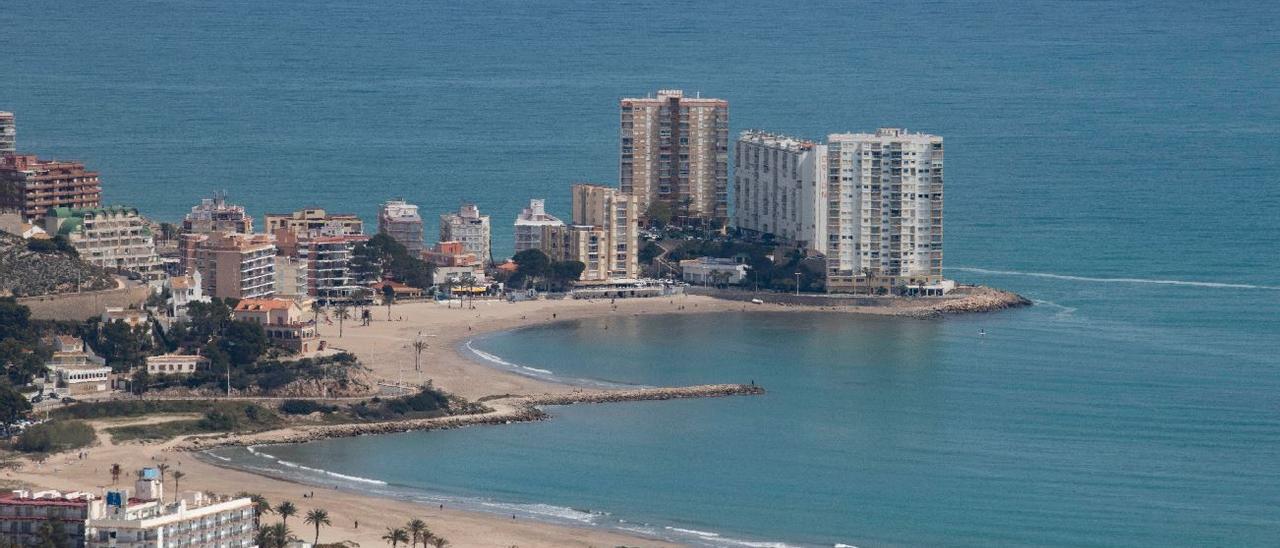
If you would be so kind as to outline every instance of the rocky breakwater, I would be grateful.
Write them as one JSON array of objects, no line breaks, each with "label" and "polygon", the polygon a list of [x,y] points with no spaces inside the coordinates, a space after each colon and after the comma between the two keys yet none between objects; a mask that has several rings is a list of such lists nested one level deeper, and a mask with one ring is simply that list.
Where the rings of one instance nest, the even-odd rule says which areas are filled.
[{"label": "rocky breakwater", "polygon": [[744,395],[758,395],[766,393],[762,387],[752,384],[715,384],[680,387],[664,387],[601,391],[583,391],[537,396],[526,398],[525,402],[530,405],[569,405],[587,403],[600,403],[718,397]]},{"label": "rocky breakwater", "polygon": [[932,312],[939,314],[951,314],[985,312],[989,312],[1032,305],[1032,301],[1012,292],[981,286],[960,288],[957,292],[963,292],[958,298],[943,300],[936,306],[932,308]]}]

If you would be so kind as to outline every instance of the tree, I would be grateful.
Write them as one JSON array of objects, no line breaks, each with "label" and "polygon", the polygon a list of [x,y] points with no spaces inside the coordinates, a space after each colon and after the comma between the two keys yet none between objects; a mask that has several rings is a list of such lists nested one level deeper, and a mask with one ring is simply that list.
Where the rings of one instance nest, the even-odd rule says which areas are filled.
[{"label": "tree", "polygon": [[423,352],[429,347],[429,343],[419,338],[412,343],[412,347],[415,351],[415,371],[420,373],[421,371],[420,359]]},{"label": "tree", "polygon": [[344,303],[336,306],[334,310],[334,317],[338,318],[340,332],[339,333],[340,339],[343,335],[343,324],[345,320],[350,318],[350,307]]},{"label": "tree", "polygon": [[310,309],[313,314],[313,324],[316,330],[316,334],[319,335],[319,329],[318,316],[323,310],[323,306],[319,300],[312,300],[310,304]]},{"label": "tree", "polygon": [[71,545],[67,537],[66,532],[63,526],[60,522],[50,518],[42,522],[37,531],[37,543],[34,545],[39,548],[59,548]]},{"label": "tree", "polygon": [[110,472],[112,479],[112,484],[117,484],[121,475],[122,475],[123,470],[122,466],[118,463],[113,463],[110,468]]},{"label": "tree", "polygon": [[431,544],[436,548],[444,548],[450,544],[448,540],[442,537],[437,536],[433,536],[431,540]]},{"label": "tree", "polygon": [[0,366],[4,366],[4,375],[13,386],[18,387],[30,385],[35,378],[44,376],[46,369],[45,364],[49,354],[45,345],[28,342],[13,338],[8,338],[0,341]]},{"label": "tree", "polygon": [[27,398],[7,384],[0,384],[0,423],[2,423],[6,432],[10,429],[11,426],[31,411],[32,407]]},{"label": "tree", "polygon": [[653,201],[646,210],[644,216],[646,220],[650,225],[658,228],[662,228],[671,222],[673,215],[671,207],[668,203],[661,201]]},{"label": "tree", "polygon": [[401,542],[409,542],[410,538],[405,529],[401,528],[388,528],[386,533],[381,538],[389,543],[394,548]]},{"label": "tree", "polygon": [[273,512],[272,506],[266,498],[259,494],[254,494],[245,492],[241,492],[236,495],[237,498],[247,498],[251,499],[255,516],[255,524],[260,524],[262,516]]},{"label": "tree", "polygon": [[317,544],[321,526],[329,526],[331,523],[329,516],[326,510],[322,509],[312,509],[306,515],[304,521],[305,523],[314,525],[315,529],[315,539],[313,544]]},{"label": "tree", "polygon": [[122,321],[116,320],[101,325],[91,346],[103,357],[114,372],[124,372],[144,364],[147,351],[150,347],[149,326],[141,326],[133,327]]},{"label": "tree", "polygon": [[28,340],[32,335],[30,328],[30,311],[28,307],[17,303],[16,299],[10,297],[0,298],[0,339],[12,338],[22,340]]},{"label": "tree", "polygon": [[297,507],[291,501],[284,501],[277,506],[275,510],[276,513],[281,516],[282,522],[287,524],[287,519],[292,516],[296,515],[298,511]]},{"label": "tree", "polygon": [[285,523],[281,522],[260,528],[255,538],[255,543],[261,548],[284,548],[294,536]]},{"label": "tree", "polygon": [[587,266],[579,261],[571,260],[569,261],[558,261],[551,264],[550,269],[552,278],[555,279],[557,285],[563,288],[568,286],[577,281]]},{"label": "tree", "polygon": [[426,524],[423,520],[415,518],[407,523],[405,528],[409,533],[411,537],[411,547],[416,548],[419,541],[425,546],[433,536]]},{"label": "tree", "polygon": [[180,480],[187,475],[183,471],[179,470],[175,470],[173,474],[174,482],[174,490],[175,500],[180,492]]},{"label": "tree", "polygon": [[229,323],[223,333],[218,339],[218,347],[225,352],[231,363],[237,366],[244,366],[254,363],[268,349],[268,341],[263,327],[257,323],[237,320]]},{"label": "tree", "polygon": [[517,265],[516,277],[527,286],[527,281],[532,281],[536,282],[538,278],[546,276],[550,270],[551,260],[545,253],[538,249],[529,249],[517,253],[512,259]]}]

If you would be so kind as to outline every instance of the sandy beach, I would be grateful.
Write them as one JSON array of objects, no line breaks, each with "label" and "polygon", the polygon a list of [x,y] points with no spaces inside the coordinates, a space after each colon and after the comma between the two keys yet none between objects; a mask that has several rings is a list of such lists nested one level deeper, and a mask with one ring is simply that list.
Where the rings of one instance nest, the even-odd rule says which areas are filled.
[{"label": "sandy beach", "polygon": [[[78,459],[75,453],[55,455],[42,465],[24,461],[4,474],[7,481],[62,490],[96,490],[110,483],[109,467],[115,462],[130,470],[164,461],[186,474],[181,487],[229,494],[241,491],[259,492],[275,504],[288,499],[304,511],[320,506],[328,511],[334,523],[321,531],[321,541],[352,540],[363,546],[380,546],[385,529],[418,517],[456,546],[501,547],[620,546],[669,546],[664,542],[592,529],[553,525],[478,512],[467,512],[302,485],[218,467],[197,460],[189,453],[176,450],[183,440],[149,444],[114,444],[100,433],[98,446],[90,448],[86,459]],[[459,347],[480,334],[557,321],[580,320],[607,322],[610,317],[655,314],[691,314],[741,310],[805,312],[817,308],[737,302],[702,296],[609,301],[547,300],[514,303],[476,300],[474,308],[430,302],[409,303],[392,306],[388,322],[386,307],[374,307],[372,325],[366,326],[347,320],[340,338],[338,325],[321,325],[321,337],[332,345],[355,353],[379,381],[395,383],[401,376],[407,384],[418,382],[411,343],[420,333],[431,346],[421,357],[423,376],[448,391],[472,400],[495,395],[550,395],[571,393],[582,389],[535,379],[487,366],[457,352]],[[826,310],[839,313],[915,314],[916,307],[890,309],[850,307]],[[313,533],[296,517],[289,526],[304,539],[310,539]],[[315,499],[301,497],[303,493],[315,490]],[[744,379],[719,379],[729,384]],[[273,523],[276,518],[269,515],[264,522]],[[145,421],[170,420],[153,417]]]}]

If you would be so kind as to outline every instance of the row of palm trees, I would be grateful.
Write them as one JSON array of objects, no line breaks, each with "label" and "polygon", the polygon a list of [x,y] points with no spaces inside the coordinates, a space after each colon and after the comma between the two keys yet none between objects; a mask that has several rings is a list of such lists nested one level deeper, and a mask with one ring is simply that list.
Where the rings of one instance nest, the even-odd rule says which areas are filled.
[{"label": "row of palm trees", "polygon": [[387,528],[386,533],[380,538],[390,544],[393,548],[397,548],[402,542],[411,548],[416,548],[419,543],[424,547],[443,548],[450,545],[448,540],[433,533],[422,519],[412,519],[404,527],[394,528]]},{"label": "row of palm trees", "polygon": [[[290,501],[285,501],[273,507],[266,498],[261,495],[241,492],[237,496],[250,498],[253,502],[255,517],[259,524],[256,542],[261,548],[283,548],[288,542],[296,537],[287,526],[287,520],[291,517],[298,515],[300,509]],[[322,508],[316,508],[306,512],[303,522],[314,527],[314,537],[313,544],[318,544],[321,527],[333,525],[328,512]],[[271,513],[277,514],[282,517],[279,523],[265,526],[261,525],[262,516]]]}]

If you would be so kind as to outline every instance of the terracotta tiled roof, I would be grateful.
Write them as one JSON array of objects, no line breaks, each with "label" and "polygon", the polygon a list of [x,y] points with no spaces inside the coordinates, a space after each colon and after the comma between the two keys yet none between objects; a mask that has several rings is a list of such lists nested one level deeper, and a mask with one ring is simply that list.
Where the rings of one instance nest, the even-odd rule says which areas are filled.
[{"label": "terracotta tiled roof", "polygon": [[234,311],[258,311],[281,310],[287,310],[293,305],[293,301],[282,299],[243,299],[237,305]]}]

